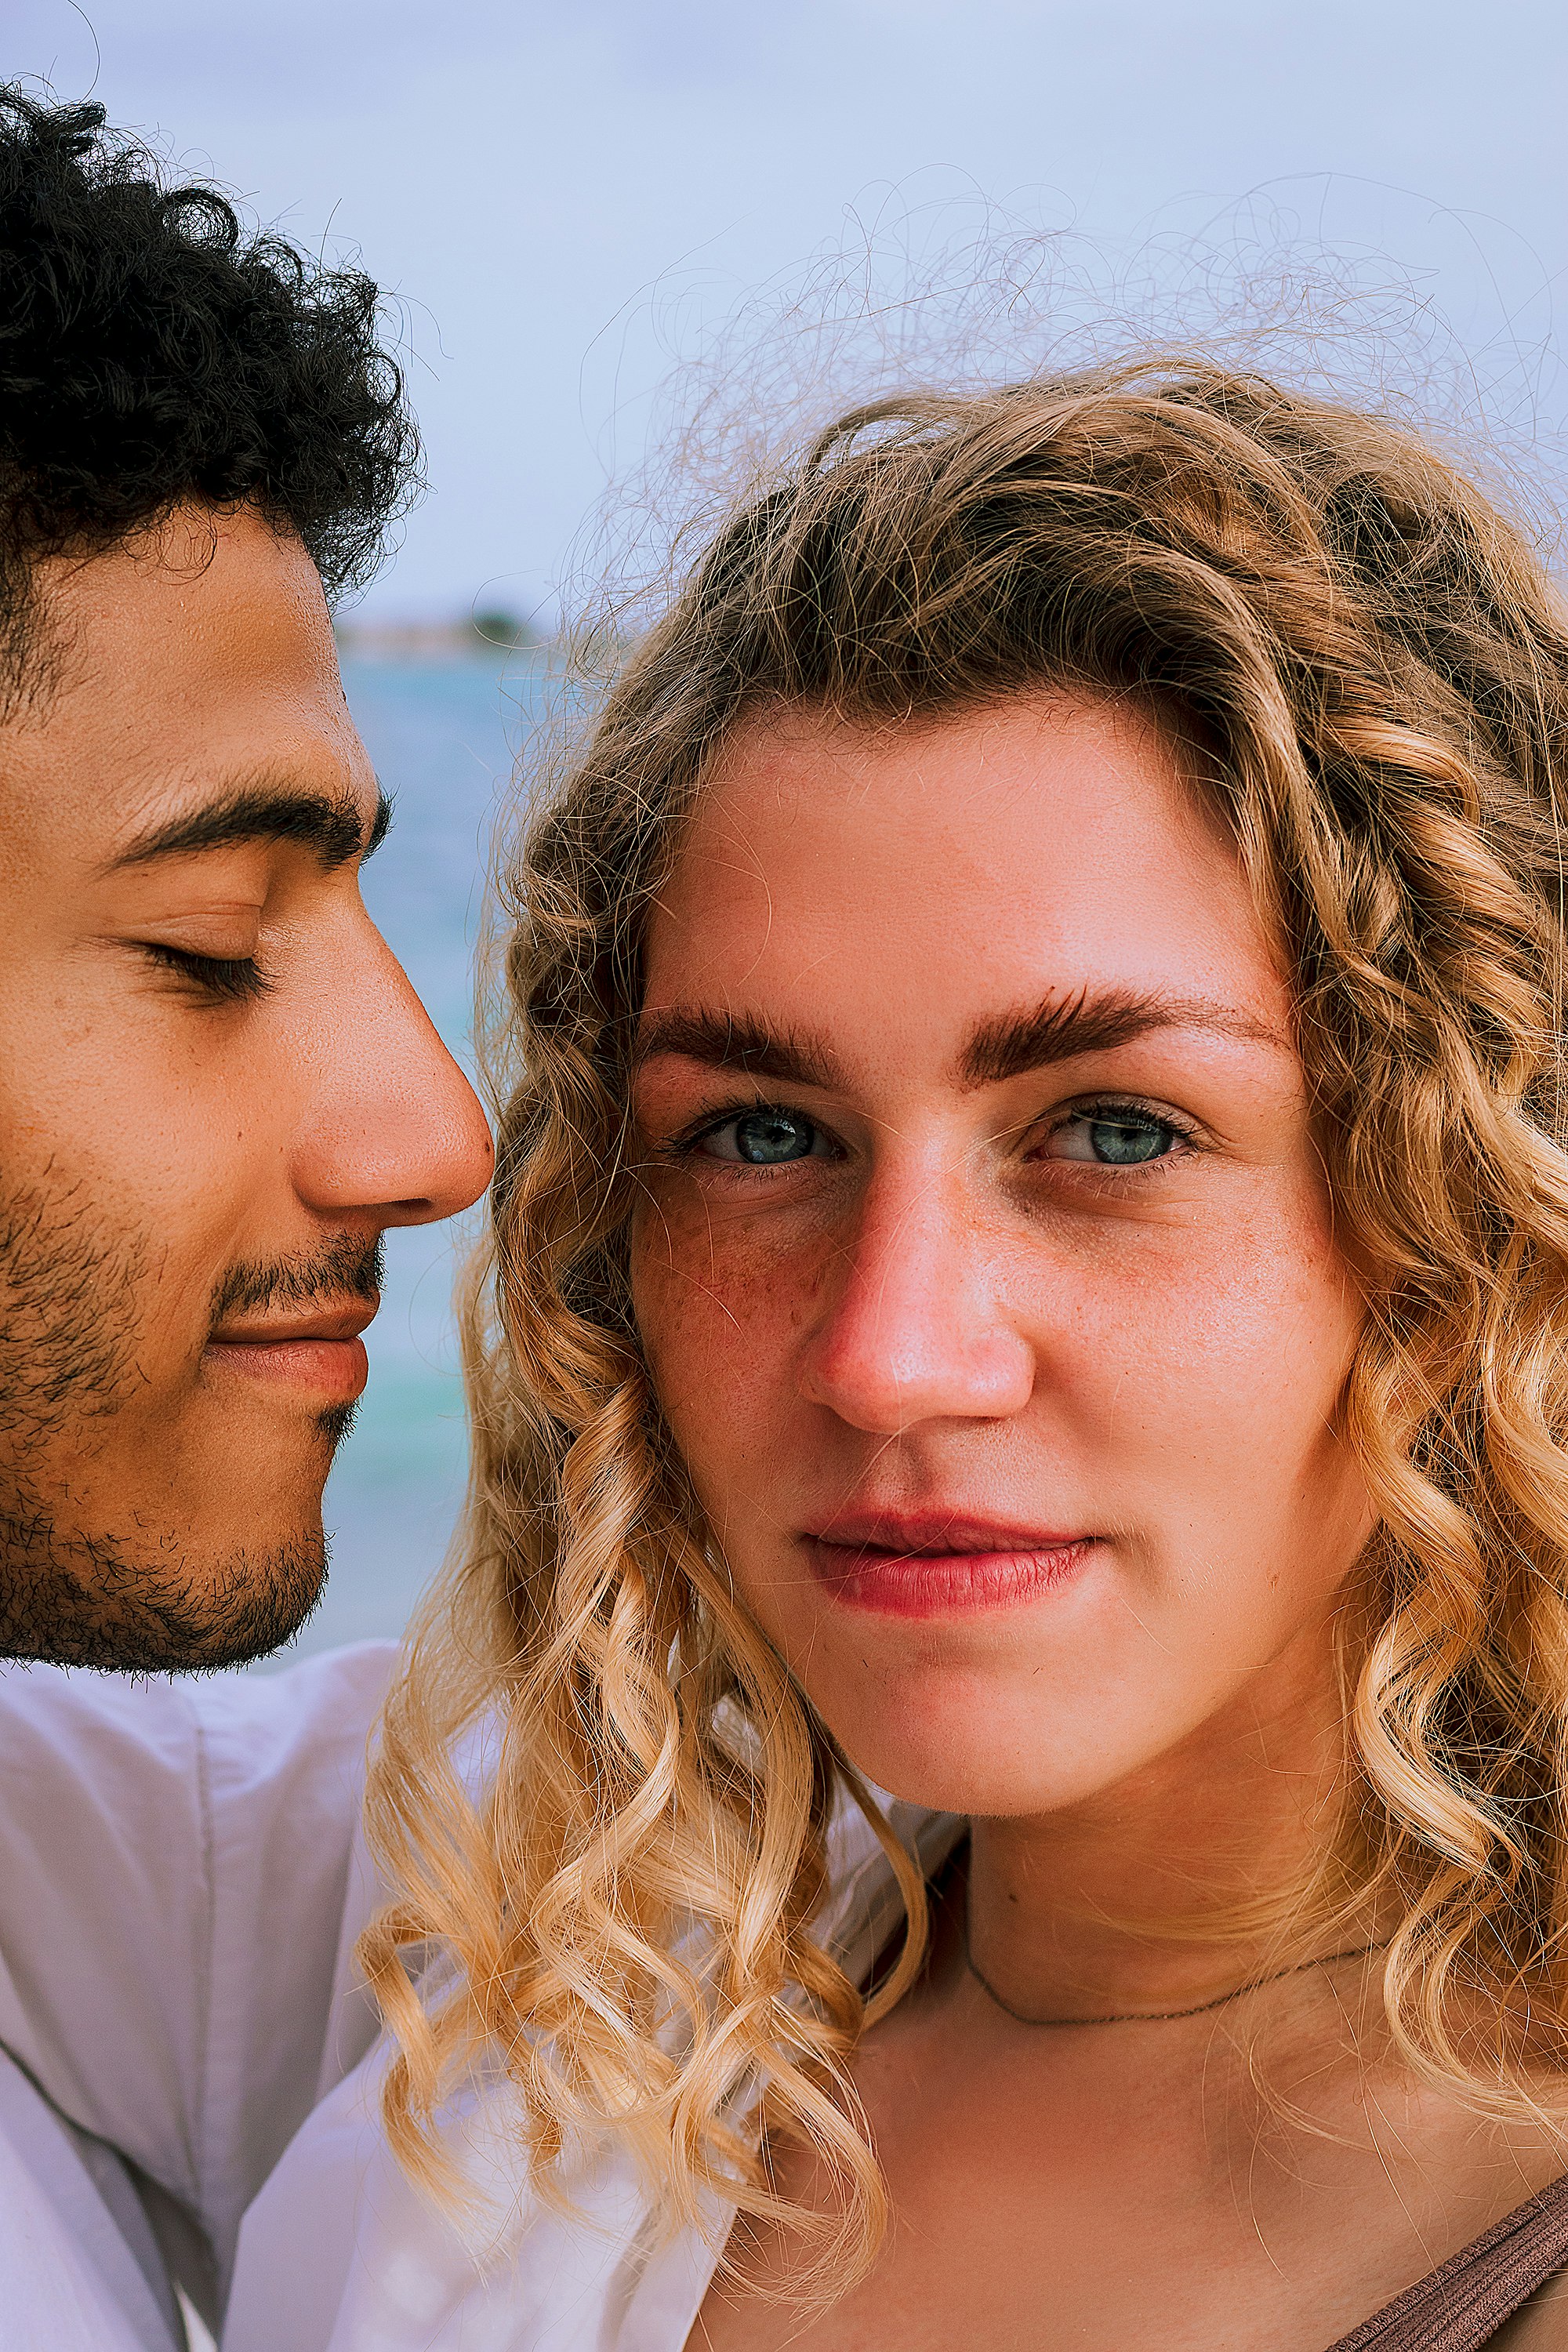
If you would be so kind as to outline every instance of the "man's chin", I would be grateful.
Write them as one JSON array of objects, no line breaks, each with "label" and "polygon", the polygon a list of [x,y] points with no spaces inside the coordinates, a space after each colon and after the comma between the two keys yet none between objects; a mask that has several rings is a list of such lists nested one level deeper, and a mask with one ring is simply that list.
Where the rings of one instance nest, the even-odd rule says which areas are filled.
[{"label": "man's chin", "polygon": [[327,1567],[327,1545],[319,1525],[273,1545],[201,1562],[199,1574],[173,1549],[139,1553],[119,1537],[63,1534],[56,1526],[0,1514],[0,1657],[130,1672],[198,1671],[246,1664],[282,1647],[302,1625],[320,1599]]}]

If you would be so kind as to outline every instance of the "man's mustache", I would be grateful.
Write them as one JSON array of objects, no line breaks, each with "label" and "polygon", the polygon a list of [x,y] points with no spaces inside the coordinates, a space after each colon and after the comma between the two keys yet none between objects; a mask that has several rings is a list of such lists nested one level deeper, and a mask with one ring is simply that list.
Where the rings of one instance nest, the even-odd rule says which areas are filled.
[{"label": "man's mustache", "polygon": [[243,1261],[231,1267],[217,1286],[210,1318],[215,1329],[235,1315],[257,1313],[272,1307],[361,1301],[374,1307],[381,1291],[384,1261],[384,1240],[343,1234],[334,1237],[320,1249],[267,1260]]}]

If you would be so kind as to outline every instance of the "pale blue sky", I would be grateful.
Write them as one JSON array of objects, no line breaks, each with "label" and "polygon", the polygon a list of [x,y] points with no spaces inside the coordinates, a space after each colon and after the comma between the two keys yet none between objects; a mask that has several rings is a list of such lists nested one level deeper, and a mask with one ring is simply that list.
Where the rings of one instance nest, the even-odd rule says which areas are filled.
[{"label": "pale blue sky", "polygon": [[1188,230],[1251,191],[1342,248],[1392,257],[1478,345],[1551,340],[1550,295],[1568,257],[1568,12],[1555,0],[1458,6],[1453,0],[5,0],[0,71],[48,75],[64,94],[96,87],[116,120],[153,131],[184,163],[239,186],[258,213],[310,243],[344,241],[405,300],[434,490],[373,601],[385,611],[462,609],[476,593],[528,606],[544,600],[606,469],[635,454],[645,393],[667,347],[866,218],[971,216],[982,198],[1047,227],[1078,225],[1114,257],[1161,227]]}]

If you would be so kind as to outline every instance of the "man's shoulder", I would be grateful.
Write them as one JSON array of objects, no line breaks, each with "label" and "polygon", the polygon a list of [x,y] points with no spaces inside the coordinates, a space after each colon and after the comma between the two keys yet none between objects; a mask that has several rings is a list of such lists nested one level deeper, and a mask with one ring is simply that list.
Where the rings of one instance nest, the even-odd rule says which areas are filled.
[{"label": "man's shoulder", "polygon": [[351,1644],[286,1663],[265,1662],[261,1670],[232,1669],[200,1675],[163,1677],[163,1685],[181,1690],[205,1723],[253,1722],[259,1726],[319,1721],[325,1728],[337,1720],[346,1728],[370,1718],[379,1708],[399,1654],[395,1641],[377,1640]]},{"label": "man's shoulder", "polygon": [[25,1715],[94,1717],[110,1723],[149,1724],[163,1718],[221,1720],[227,1717],[278,1721],[380,1704],[399,1651],[392,1640],[374,1640],[339,1647],[301,1660],[202,1673],[128,1673],[0,1658],[0,1706]]},{"label": "man's shoulder", "polygon": [[102,1797],[134,1801],[134,1790],[171,1779],[195,1793],[205,1785],[212,1792],[340,1764],[351,1777],[362,1777],[363,1755],[398,1653],[391,1642],[373,1642],[332,1651],[264,1675],[233,1670],[201,1676],[124,1675],[12,1662],[0,1663],[0,1803],[15,1802],[29,1780],[43,1776],[58,1797],[73,1780],[90,1780]]},{"label": "man's shoulder", "polygon": [[204,1769],[216,1798],[240,1792],[260,1781],[293,1782],[300,1801],[307,1783],[324,1793],[328,1782],[363,1788],[367,1748],[399,1653],[394,1642],[370,1642],[338,1649],[266,1673],[227,1673],[198,1678],[184,1686],[200,1731]]}]

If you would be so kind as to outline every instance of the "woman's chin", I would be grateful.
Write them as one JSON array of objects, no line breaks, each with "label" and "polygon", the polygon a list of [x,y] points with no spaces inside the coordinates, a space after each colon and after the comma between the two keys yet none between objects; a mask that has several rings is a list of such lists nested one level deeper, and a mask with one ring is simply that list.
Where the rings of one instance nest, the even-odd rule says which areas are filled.
[{"label": "woman's chin", "polygon": [[1119,1738],[1115,1722],[1066,1720],[1055,1727],[1043,1724],[1037,1696],[970,1689],[962,1696],[949,1690],[935,1706],[929,1685],[923,1694],[888,1688],[817,1706],[850,1762],[868,1781],[890,1798],[931,1811],[968,1816],[1019,1819],[1047,1815],[1092,1800],[1138,1769],[1148,1758],[1138,1736],[1147,1725],[1128,1725],[1128,1738]]}]

